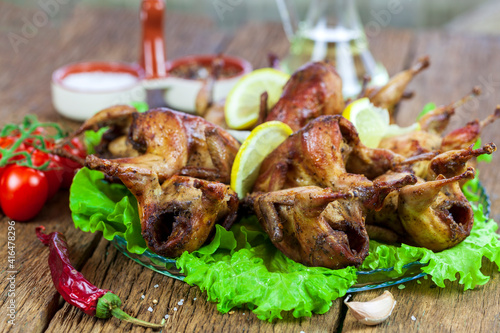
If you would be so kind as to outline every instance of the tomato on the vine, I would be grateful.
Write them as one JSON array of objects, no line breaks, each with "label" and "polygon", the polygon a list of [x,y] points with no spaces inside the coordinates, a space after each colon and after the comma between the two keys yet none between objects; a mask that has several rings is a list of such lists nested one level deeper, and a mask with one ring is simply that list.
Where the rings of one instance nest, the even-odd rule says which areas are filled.
[{"label": "tomato on the vine", "polygon": [[26,221],[31,219],[37,215],[47,200],[49,187],[47,179],[43,172],[27,167],[14,164],[7,167],[0,180],[0,204],[5,215],[16,221]]},{"label": "tomato on the vine", "polygon": [[[7,137],[0,137],[0,148],[9,148],[17,139],[18,138],[9,136]],[[16,152],[18,152],[26,150],[26,145],[22,142],[16,150]],[[15,156],[8,160],[12,161],[19,160],[23,158],[22,156]],[[3,166],[5,167],[0,167],[0,177],[1,177],[7,166]],[[1,158],[1,153],[0,156]]]},{"label": "tomato on the vine", "polygon": [[45,163],[49,162],[47,170],[42,170],[46,177],[48,182],[48,199],[52,198],[57,192],[61,186],[63,179],[63,175],[64,171],[59,162],[58,156],[54,156],[50,154],[34,149],[31,147],[27,149],[31,152],[31,157],[33,165],[37,167],[44,165]]},{"label": "tomato on the vine", "polygon": [[[72,181],[76,171],[83,166],[79,163],[64,157],[59,157],[59,162],[63,170],[63,179],[61,187],[67,189],[71,186]],[[86,150],[84,144],[77,138],[73,138],[69,144],[64,146],[63,149],[70,153],[71,155],[85,159],[86,155]]]}]

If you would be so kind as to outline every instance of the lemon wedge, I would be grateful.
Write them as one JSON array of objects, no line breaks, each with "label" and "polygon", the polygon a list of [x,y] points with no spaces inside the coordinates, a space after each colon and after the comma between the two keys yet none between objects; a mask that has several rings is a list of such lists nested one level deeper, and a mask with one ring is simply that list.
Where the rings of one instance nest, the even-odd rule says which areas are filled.
[{"label": "lemon wedge", "polygon": [[257,126],[243,143],[240,148],[236,156],[232,167],[231,176],[231,187],[238,195],[240,199],[244,198],[247,193],[251,190],[258,176],[260,167],[264,159],[275,149],[293,133],[292,129],[287,125],[279,121],[270,121]]},{"label": "lemon wedge", "polygon": [[227,125],[233,129],[248,129],[255,125],[258,119],[260,107],[260,97],[262,93],[268,92],[268,109],[272,108],[280,98],[284,85],[291,76],[278,70],[270,68],[264,68],[253,71],[241,78],[231,90],[226,98],[225,109],[225,116]]},{"label": "lemon wedge", "polygon": [[420,129],[418,122],[408,127],[401,127],[394,124],[390,124],[390,119],[389,112],[385,109],[374,106],[368,98],[361,98],[349,104],[343,111],[342,116],[351,121],[358,131],[359,137],[362,143],[368,147],[372,148],[376,148],[384,137],[396,136],[415,131]]}]

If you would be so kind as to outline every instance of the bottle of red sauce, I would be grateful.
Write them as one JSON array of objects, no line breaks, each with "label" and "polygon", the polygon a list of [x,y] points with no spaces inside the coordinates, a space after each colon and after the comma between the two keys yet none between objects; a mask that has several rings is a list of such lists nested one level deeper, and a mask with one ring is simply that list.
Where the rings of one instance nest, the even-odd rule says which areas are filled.
[{"label": "bottle of red sauce", "polygon": [[142,0],[141,11],[140,15],[142,27],[142,47],[140,60],[140,64],[145,71],[146,79],[159,79],[167,76],[166,63],[166,52],[164,34],[164,24],[165,2],[164,0]]}]

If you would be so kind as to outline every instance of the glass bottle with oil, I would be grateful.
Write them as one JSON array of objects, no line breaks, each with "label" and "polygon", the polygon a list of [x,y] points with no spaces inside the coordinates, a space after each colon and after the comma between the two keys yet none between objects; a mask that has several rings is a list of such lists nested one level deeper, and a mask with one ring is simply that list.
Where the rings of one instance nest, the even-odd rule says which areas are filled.
[{"label": "glass bottle with oil", "polygon": [[[366,74],[371,78],[370,86],[383,86],[389,79],[387,72],[383,66],[375,61],[369,49],[367,39],[360,21],[354,0],[314,0],[307,2],[296,0],[276,0],[279,8],[285,31],[291,42],[289,54],[282,62],[282,66],[285,71],[291,73],[307,62],[327,60],[335,66],[343,81],[343,97],[355,97],[361,90],[363,78]],[[307,12],[304,20],[300,21],[298,13],[302,11]],[[308,9],[299,7],[308,3]]]}]

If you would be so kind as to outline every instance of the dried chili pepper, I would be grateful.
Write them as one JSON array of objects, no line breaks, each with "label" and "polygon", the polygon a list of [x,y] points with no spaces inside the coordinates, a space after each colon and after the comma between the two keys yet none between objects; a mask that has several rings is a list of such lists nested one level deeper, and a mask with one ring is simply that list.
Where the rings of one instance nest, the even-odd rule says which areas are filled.
[{"label": "dried chili pepper", "polygon": [[49,246],[50,251],[49,260],[49,265],[53,281],[57,290],[66,302],[80,309],[87,314],[93,316],[104,319],[110,318],[112,316],[124,321],[146,327],[159,329],[163,327],[164,319],[161,325],[155,324],[140,320],[130,316],[120,309],[122,303],[118,296],[117,296],[109,290],[100,289],[93,285],[79,272],[71,265],[68,254],[68,248],[66,240],[63,234],[59,232],[53,232],[47,235],[43,233],[45,227],[41,226],[36,228],[36,232],[37,236],[44,245]]}]

